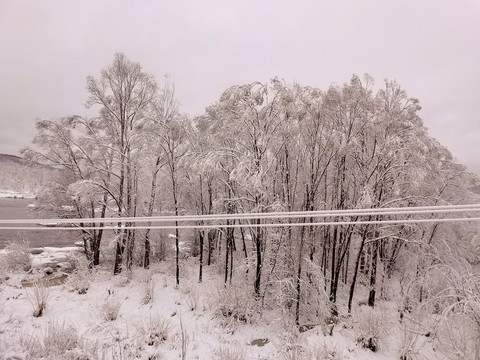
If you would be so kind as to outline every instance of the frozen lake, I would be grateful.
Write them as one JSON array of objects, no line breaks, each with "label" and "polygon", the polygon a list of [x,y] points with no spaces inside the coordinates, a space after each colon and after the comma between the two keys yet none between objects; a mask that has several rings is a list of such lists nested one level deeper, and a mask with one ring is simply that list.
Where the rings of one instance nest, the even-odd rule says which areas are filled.
[{"label": "frozen lake", "polygon": [[[19,239],[20,240],[26,240],[30,243],[31,247],[58,246],[73,246],[74,242],[80,240],[80,237],[77,231],[35,230],[23,230],[19,231],[15,230],[2,230],[2,225],[0,225],[0,249],[4,248],[8,241]],[[25,219],[34,218],[38,216],[35,211],[29,210],[27,209],[27,205],[35,203],[35,199],[18,199],[0,198],[0,219]],[[30,224],[22,224],[21,227],[30,227],[36,225]]]}]

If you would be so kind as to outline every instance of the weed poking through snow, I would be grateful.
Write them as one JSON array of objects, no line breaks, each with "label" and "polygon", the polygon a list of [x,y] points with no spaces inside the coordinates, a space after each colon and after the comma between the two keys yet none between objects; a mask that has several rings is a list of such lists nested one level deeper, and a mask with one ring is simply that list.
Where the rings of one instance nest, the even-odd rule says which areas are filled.
[{"label": "weed poking through snow", "polygon": [[33,308],[33,317],[41,317],[43,314],[47,305],[50,295],[50,291],[41,280],[35,280],[32,287],[26,289],[26,293],[29,300]]}]

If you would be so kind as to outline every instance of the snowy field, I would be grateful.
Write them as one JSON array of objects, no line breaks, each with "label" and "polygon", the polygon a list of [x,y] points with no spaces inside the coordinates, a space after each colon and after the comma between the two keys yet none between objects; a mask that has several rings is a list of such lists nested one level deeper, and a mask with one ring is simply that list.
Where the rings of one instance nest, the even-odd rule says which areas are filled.
[{"label": "snowy field", "polygon": [[[379,301],[374,322],[368,322],[379,331],[380,342],[376,352],[363,348],[359,340],[359,332],[370,314],[367,307],[356,302],[355,317],[348,317],[341,311],[336,323],[309,324],[299,329],[294,324],[292,313],[268,303],[261,309],[260,301],[253,300],[252,291],[239,271],[235,274],[233,284],[226,287],[220,280],[221,266],[213,265],[205,267],[203,284],[198,283],[197,258],[192,258],[182,261],[180,287],[175,287],[174,261],[156,263],[148,270],[138,268],[114,277],[110,268],[100,267],[91,273],[87,270],[83,254],[77,248],[46,248],[33,250],[34,255],[10,254],[4,268],[12,261],[25,266],[14,271],[2,270],[0,284],[0,359],[225,359],[342,359],[361,360],[400,359],[400,351],[406,335],[413,336],[412,346],[423,356],[414,359],[443,359],[432,347],[431,337],[407,333],[400,323],[393,292],[389,301]],[[43,302],[41,317],[32,316]],[[364,297],[366,292],[359,291],[359,296]],[[38,281],[41,277],[44,281],[45,287]],[[68,276],[65,282],[63,273]]]}]

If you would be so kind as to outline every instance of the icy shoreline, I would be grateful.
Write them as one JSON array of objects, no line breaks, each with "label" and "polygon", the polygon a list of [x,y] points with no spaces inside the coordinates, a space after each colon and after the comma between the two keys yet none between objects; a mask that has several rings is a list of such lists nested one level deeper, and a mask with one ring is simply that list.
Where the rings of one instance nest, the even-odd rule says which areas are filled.
[{"label": "icy shoreline", "polygon": [[18,191],[0,189],[0,199],[27,199],[35,199],[36,195],[33,193],[28,191],[26,192],[16,192]]}]

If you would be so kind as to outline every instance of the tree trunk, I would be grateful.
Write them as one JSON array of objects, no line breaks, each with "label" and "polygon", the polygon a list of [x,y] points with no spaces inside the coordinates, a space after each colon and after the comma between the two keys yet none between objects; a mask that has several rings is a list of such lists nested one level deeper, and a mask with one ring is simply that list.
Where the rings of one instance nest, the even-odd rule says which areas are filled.
[{"label": "tree trunk", "polygon": [[[156,198],[157,179],[158,173],[161,167],[160,164],[160,156],[157,156],[155,163],[155,167],[152,176],[151,186],[150,193],[147,216],[151,217],[153,214],[153,210]],[[144,263],[143,265],[145,269],[148,269],[150,264],[150,253],[151,249],[150,238],[150,234],[151,228],[147,228],[145,233],[144,244],[145,244],[144,255]],[[151,221],[147,222],[147,226],[151,226]]]},{"label": "tree trunk", "polygon": [[[340,274],[344,265],[345,258],[348,251],[350,247],[351,237],[352,239],[353,230],[352,225],[348,225],[346,230],[342,231],[341,234],[342,241],[340,241],[341,247],[338,252],[335,270],[334,281],[335,286],[333,287],[331,296],[333,300],[330,300],[334,303],[336,303],[336,298],[338,289],[338,285],[340,280]],[[357,217],[353,220],[355,221],[359,218]],[[346,239],[342,239],[346,237]],[[344,234],[347,233],[347,235]]]},{"label": "tree trunk", "polygon": [[[132,164],[130,154],[130,147],[128,144],[127,149],[127,155],[126,178],[126,185],[127,183],[126,192],[126,211],[125,215],[128,217],[134,216],[133,211],[133,186]],[[130,229],[126,229],[126,241],[127,247],[126,266],[128,270],[131,270],[133,261],[134,235],[134,230]],[[131,226],[134,224],[129,222],[126,226]]]},{"label": "tree trunk", "polygon": [[[119,189],[119,193],[117,207],[118,205],[117,214],[120,219],[123,214],[123,206],[125,174],[125,150],[124,146],[125,138],[125,125],[123,121],[121,123],[121,148],[122,152],[120,156],[120,166]],[[115,256],[114,275],[121,273],[122,269],[123,255],[125,247],[125,238],[124,233],[121,229],[117,234]],[[119,221],[118,225],[119,229],[122,225]]]},{"label": "tree trunk", "polygon": [[[368,231],[369,226],[367,224],[362,235],[362,238],[355,265],[352,282],[350,288],[348,304],[348,313],[351,313],[351,310],[354,292],[356,284],[356,281],[359,269],[360,262]],[[371,216],[370,215],[368,221],[370,221],[371,220]]]},{"label": "tree trunk", "polygon": [[[228,279],[229,261],[229,252],[230,246],[229,233],[228,235],[229,228],[226,228],[227,234],[225,238],[226,239],[225,250],[225,261],[224,284],[226,285]],[[227,225],[230,225],[229,220],[227,220]]]},{"label": "tree trunk", "polygon": [[333,232],[332,240],[331,261],[330,288],[330,293],[329,298],[330,302],[334,303],[335,302],[335,298],[337,283],[336,285],[335,278],[336,250],[337,244],[338,228],[339,227],[335,226]]},{"label": "tree trunk", "polygon": [[[179,216],[178,208],[177,192],[176,173],[176,167],[174,154],[172,151],[170,155],[171,156],[170,163],[170,171],[172,186],[174,205],[175,218]],[[175,236],[176,254],[175,258],[176,280],[176,285],[178,288],[179,282],[179,233],[178,222],[176,219],[175,224]]]},{"label": "tree trunk", "polygon": [[[297,266],[296,283],[296,293],[295,322],[298,327],[299,323],[300,306],[301,292],[301,282],[303,251],[305,239],[305,226],[301,226],[300,242],[298,252],[298,256],[297,260],[298,262]],[[308,209],[310,206],[310,201],[309,196],[308,185],[307,184],[305,195],[306,199],[305,200],[305,209]],[[306,223],[306,218],[303,218],[302,222]]]},{"label": "tree trunk", "polygon": [[377,264],[378,252],[379,244],[378,246],[378,241],[374,241],[373,244],[372,257],[372,261],[370,279],[370,289],[369,293],[368,306],[373,307],[374,307],[375,303],[375,299],[376,289],[375,291],[376,284]]},{"label": "tree trunk", "polygon": [[[202,281],[203,271],[203,255],[204,237],[205,231],[202,227],[200,230],[199,228],[199,283],[203,282]],[[200,211],[203,216],[205,212],[203,196],[203,186],[202,177],[200,174],[199,178],[200,192]],[[204,223],[202,220],[200,223],[202,226]]]},{"label": "tree trunk", "polygon": [[199,253],[199,283],[201,283],[203,279],[202,280],[203,274],[203,257],[204,237],[205,231],[204,229],[200,229],[199,234],[199,248],[200,246]]},{"label": "tree trunk", "polygon": [[[210,266],[211,264],[211,259],[213,239],[212,240],[215,229],[210,229],[207,233],[208,246],[208,250],[207,265]],[[207,186],[209,198],[208,214],[212,214],[213,210],[213,190],[211,180],[207,181]]]},{"label": "tree trunk", "polygon": [[[103,236],[104,228],[103,230],[104,223],[99,223],[99,229],[97,233],[95,240],[94,238],[93,257],[93,265],[95,266],[99,265],[100,261],[100,247]],[[106,210],[107,206],[106,205],[108,197],[108,193],[105,193],[103,197],[103,205],[102,203],[100,218],[104,219],[106,215]],[[93,214],[95,210],[93,208]]]},{"label": "tree trunk", "polygon": [[117,236],[116,245],[115,258],[114,271],[114,275],[117,274],[121,273],[122,270],[123,252],[125,248],[125,236],[124,232],[120,232]]},{"label": "tree trunk", "polygon": [[296,293],[295,322],[298,327],[299,323],[300,306],[301,292],[301,285],[302,263],[302,258],[304,243],[305,231],[305,227],[302,226],[301,230],[299,250],[298,251],[298,256],[297,260],[298,262],[297,266],[296,283]]},{"label": "tree trunk", "polygon": [[[178,221],[175,221],[175,226],[176,252],[176,285],[178,288],[179,282],[179,236]],[[178,212],[177,209],[175,210],[176,216],[178,216]]]},{"label": "tree trunk", "polygon": [[[260,297],[261,276],[262,266],[262,248],[261,250],[262,245],[261,228],[258,226],[256,230],[255,242],[256,246],[256,275],[254,287],[256,299]],[[254,222],[258,225],[260,225],[261,221],[260,217]]]},{"label": "tree trunk", "polygon": [[210,266],[211,264],[211,258],[213,242],[213,230],[209,230],[207,235],[208,241],[208,250],[207,265]]}]

